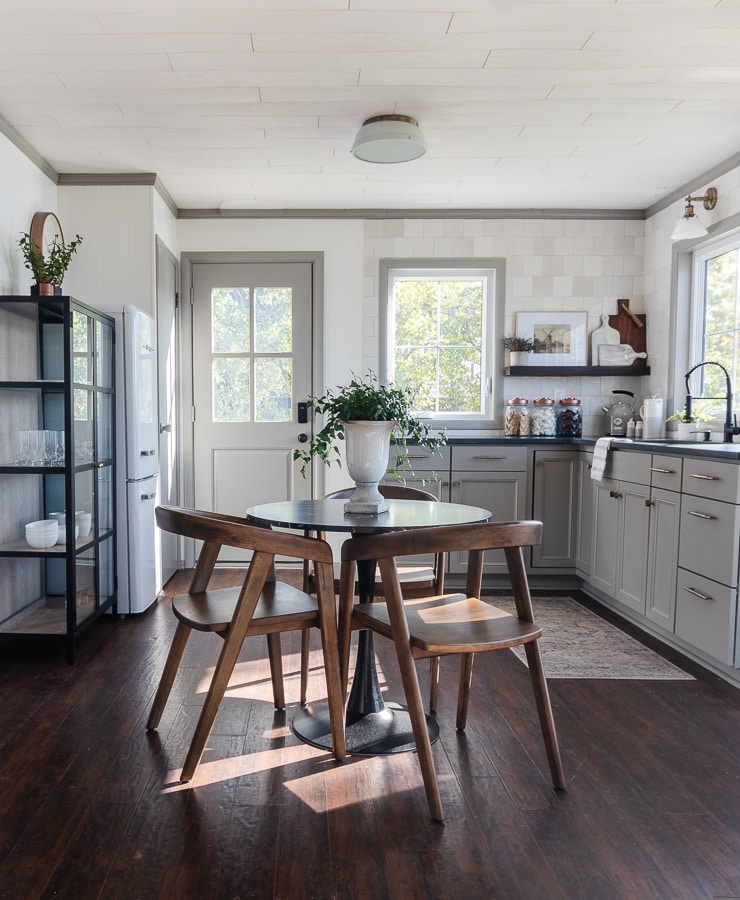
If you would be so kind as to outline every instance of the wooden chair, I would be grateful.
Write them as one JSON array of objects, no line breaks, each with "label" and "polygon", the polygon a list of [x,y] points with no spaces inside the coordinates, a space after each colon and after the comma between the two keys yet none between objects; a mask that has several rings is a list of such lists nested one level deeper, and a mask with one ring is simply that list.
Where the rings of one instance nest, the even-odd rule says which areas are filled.
[{"label": "wooden chair", "polygon": [[[172,608],[178,622],[169,653],[147,722],[147,730],[158,727],[191,631],[215,632],[224,642],[181,774],[181,782],[190,781],[195,773],[245,637],[266,634],[275,706],[280,710],[285,707],[280,640],[280,633],[318,626],[321,632],[334,755],[339,761],[345,757],[343,706],[338,654],[332,551],[325,541],[288,534],[248,524],[242,519],[210,512],[168,507],[156,507],[157,524],[164,530],[203,542],[196,567],[187,593],[173,598]],[[208,584],[222,545],[254,551],[242,587],[208,591]],[[276,555],[312,561],[315,567],[316,597],[274,579],[274,560]]]},{"label": "wooden chair", "polygon": [[[436,553],[432,562],[413,560],[397,561],[398,575],[405,598],[442,594],[444,588],[446,553]],[[387,499],[418,500],[437,503],[438,498],[428,491],[399,484],[379,484],[379,492]],[[310,631],[306,630],[302,633],[300,698],[303,705],[306,701],[309,668]],[[436,712],[440,668],[438,657],[430,660],[430,712]],[[315,593],[314,577],[310,562],[306,561],[303,567],[303,589],[308,593]],[[326,494],[322,499],[349,499],[354,492],[354,487],[349,487]],[[374,596],[383,596],[383,586],[379,571],[375,579]],[[339,578],[335,582],[335,593],[339,592]],[[316,536],[325,539],[323,533]]]},{"label": "wooden chair", "polygon": [[[565,784],[553,717],[538,642],[542,631],[535,621],[521,548],[541,542],[542,523],[523,521],[441,527],[352,538],[343,544],[339,617],[340,651],[344,689],[347,685],[351,630],[365,627],[394,641],[431,815],[440,820],[444,817],[414,659],[460,653],[461,663],[456,726],[463,731],[466,724],[474,654],[524,645],[552,779],[556,788],[563,789]],[[396,557],[417,553],[450,552],[468,550],[468,567],[464,593],[405,600],[397,576]],[[517,615],[510,615],[480,600],[484,550],[504,548]],[[357,559],[376,559],[380,568],[386,600],[369,604],[353,604],[356,563]]]}]

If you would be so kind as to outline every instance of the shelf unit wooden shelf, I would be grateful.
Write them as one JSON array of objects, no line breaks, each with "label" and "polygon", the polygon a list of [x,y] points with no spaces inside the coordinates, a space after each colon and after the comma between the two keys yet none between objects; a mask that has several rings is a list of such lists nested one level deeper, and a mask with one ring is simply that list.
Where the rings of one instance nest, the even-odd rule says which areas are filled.
[{"label": "shelf unit wooden shelf", "polygon": [[510,366],[504,368],[504,376],[543,377],[549,376],[554,377],[577,376],[585,377],[594,376],[635,376],[639,377],[649,375],[651,370],[649,366],[642,366],[636,367],[626,366]]}]

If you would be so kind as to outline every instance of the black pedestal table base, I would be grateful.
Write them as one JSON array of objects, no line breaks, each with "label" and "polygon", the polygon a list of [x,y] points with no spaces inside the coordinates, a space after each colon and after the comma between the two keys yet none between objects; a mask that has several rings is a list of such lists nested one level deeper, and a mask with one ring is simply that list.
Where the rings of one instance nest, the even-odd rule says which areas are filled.
[{"label": "black pedestal table base", "polygon": [[[345,728],[346,749],[349,754],[361,756],[388,755],[416,750],[410,718],[406,708],[396,703],[387,703],[381,711],[363,715],[353,722],[348,721]],[[300,740],[318,748],[332,750],[332,744],[328,708],[321,706],[306,706],[296,714],[292,723],[292,730]],[[439,738],[439,728],[435,719],[427,715],[427,724],[431,743]]]}]

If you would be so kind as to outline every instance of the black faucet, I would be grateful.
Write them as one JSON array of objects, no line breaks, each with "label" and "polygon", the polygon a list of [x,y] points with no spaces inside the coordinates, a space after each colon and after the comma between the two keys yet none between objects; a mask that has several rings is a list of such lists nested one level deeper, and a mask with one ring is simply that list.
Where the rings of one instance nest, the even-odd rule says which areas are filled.
[{"label": "black faucet", "polygon": [[740,433],[736,418],[733,414],[733,396],[730,376],[724,365],[715,361],[707,360],[694,365],[685,376],[686,391],[685,410],[685,420],[692,421],[692,398],[689,385],[689,377],[697,368],[709,365],[718,366],[724,373],[726,380],[726,397],[700,397],[694,399],[726,399],[726,414],[723,435],[723,442],[728,443],[733,443],[733,436]]}]

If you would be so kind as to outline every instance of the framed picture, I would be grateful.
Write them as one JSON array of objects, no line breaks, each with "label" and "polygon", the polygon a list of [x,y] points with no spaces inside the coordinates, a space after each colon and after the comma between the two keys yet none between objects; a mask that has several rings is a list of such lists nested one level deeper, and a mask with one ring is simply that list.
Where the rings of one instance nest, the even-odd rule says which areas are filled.
[{"label": "framed picture", "polygon": [[555,312],[541,311],[516,313],[516,332],[517,336],[530,338],[534,343],[530,364],[537,366],[585,366],[587,359],[587,312]]}]

